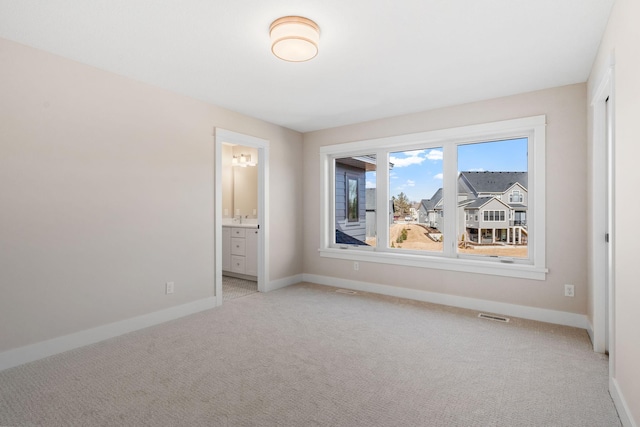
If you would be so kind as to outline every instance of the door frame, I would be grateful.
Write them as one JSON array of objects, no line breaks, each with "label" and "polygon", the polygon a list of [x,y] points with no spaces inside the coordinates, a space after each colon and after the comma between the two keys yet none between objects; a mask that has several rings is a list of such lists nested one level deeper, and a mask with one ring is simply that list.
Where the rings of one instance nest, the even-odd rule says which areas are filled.
[{"label": "door frame", "polygon": [[214,252],[215,262],[215,294],[217,307],[222,305],[222,203],[222,149],[224,142],[258,149],[258,222],[259,226],[258,241],[258,262],[257,275],[259,292],[264,292],[268,289],[267,285],[269,281],[269,258],[265,243],[269,241],[269,179],[269,141],[264,139],[216,127],[214,131],[215,148],[214,161],[214,190],[215,194],[214,209],[214,236],[215,248]]},{"label": "door frame", "polygon": [[591,175],[591,242],[590,272],[592,288],[591,301],[593,309],[593,322],[591,334],[594,351],[601,353],[609,351],[609,378],[615,377],[615,369],[613,353],[615,349],[615,298],[615,276],[614,263],[615,259],[614,246],[615,239],[614,202],[614,179],[613,170],[615,137],[614,132],[615,115],[614,80],[614,60],[612,54],[602,76],[591,97],[592,120]]}]

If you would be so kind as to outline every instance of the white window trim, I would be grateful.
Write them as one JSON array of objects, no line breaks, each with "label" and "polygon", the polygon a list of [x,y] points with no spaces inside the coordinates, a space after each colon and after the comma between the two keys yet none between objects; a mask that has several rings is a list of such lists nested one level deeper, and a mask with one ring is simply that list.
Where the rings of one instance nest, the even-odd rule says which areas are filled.
[{"label": "white window trim", "polygon": [[[411,134],[325,146],[320,148],[321,196],[320,211],[320,255],[323,257],[465,272],[541,280],[545,280],[547,271],[545,256],[545,142],[546,115]],[[444,154],[443,171],[444,177],[443,188],[457,188],[457,144],[517,138],[528,137],[529,208],[528,213],[530,239],[528,248],[529,258],[525,261],[510,258],[498,257],[480,258],[457,253],[456,229],[458,209],[445,212],[443,253],[421,253],[353,246],[332,244],[335,233],[335,217],[333,213],[334,177],[334,158],[360,155],[364,153],[375,154],[379,164],[386,164],[388,151],[437,148],[442,148]],[[378,239],[388,240],[388,206],[389,194],[381,194],[389,185],[379,185],[389,181],[389,168],[383,167],[376,170],[378,185],[377,212],[386,213],[377,215],[377,225]],[[456,206],[456,191],[444,191],[444,206]]]}]

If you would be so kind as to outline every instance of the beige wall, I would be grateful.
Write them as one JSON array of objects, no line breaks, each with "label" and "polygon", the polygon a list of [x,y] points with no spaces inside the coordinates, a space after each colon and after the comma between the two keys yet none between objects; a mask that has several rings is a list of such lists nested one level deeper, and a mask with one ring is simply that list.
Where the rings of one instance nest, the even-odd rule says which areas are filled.
[{"label": "beige wall", "polygon": [[[586,119],[586,84],[578,84],[569,86],[442,109],[305,134],[304,141],[304,158],[305,180],[304,184],[305,228],[304,269],[306,273],[374,283],[569,312],[585,314],[587,309],[586,274],[586,156],[587,152]],[[503,277],[360,262],[359,271],[353,271],[351,261],[321,258],[319,252],[320,197],[319,148],[324,145],[469,125],[537,115],[546,114],[547,120],[546,173],[547,193],[547,266],[550,271],[545,281],[528,280]],[[563,284],[575,284],[575,298],[564,297]]]},{"label": "beige wall", "polygon": [[612,53],[615,58],[614,85],[615,131],[614,188],[614,218],[615,228],[612,240],[614,247],[615,301],[615,339],[612,351],[615,369],[613,376],[618,385],[620,394],[628,406],[630,416],[638,426],[640,422],[640,289],[638,271],[638,241],[636,229],[637,215],[640,210],[640,198],[628,196],[634,194],[640,181],[640,142],[640,56],[637,51],[640,44],[640,2],[633,0],[617,0],[615,4],[589,80],[590,90],[598,83]]},{"label": "beige wall", "polygon": [[[302,134],[33,49],[0,39],[0,285],[0,352],[6,350],[213,296],[214,290],[214,158],[213,126],[270,140],[270,232],[276,238],[268,242],[268,250],[279,255],[270,257],[270,280],[302,274],[302,259],[298,248],[302,246],[301,181]],[[175,281],[175,295],[164,296],[164,282]]]}]

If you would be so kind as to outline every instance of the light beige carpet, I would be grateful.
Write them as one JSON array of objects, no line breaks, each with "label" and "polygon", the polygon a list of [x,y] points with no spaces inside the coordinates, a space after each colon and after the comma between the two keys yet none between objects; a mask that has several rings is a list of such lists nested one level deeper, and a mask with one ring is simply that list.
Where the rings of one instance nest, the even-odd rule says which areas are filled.
[{"label": "light beige carpet", "polygon": [[258,293],[224,303],[221,307],[32,363],[0,372],[0,425],[95,426],[462,426],[620,426],[619,420],[607,390],[607,357],[593,352],[585,330],[514,319],[508,325],[478,318],[475,312],[368,294],[344,295],[329,287],[301,284],[265,294]]}]

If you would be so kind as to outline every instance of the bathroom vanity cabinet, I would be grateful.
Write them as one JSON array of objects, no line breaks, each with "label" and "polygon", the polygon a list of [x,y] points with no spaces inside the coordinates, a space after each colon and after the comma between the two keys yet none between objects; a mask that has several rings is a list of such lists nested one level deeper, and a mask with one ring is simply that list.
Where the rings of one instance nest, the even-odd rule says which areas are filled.
[{"label": "bathroom vanity cabinet", "polygon": [[244,227],[234,226],[223,226],[222,240],[222,265],[223,273],[228,275],[253,276],[257,276],[257,257],[258,235],[259,230],[255,224],[250,224]]}]

